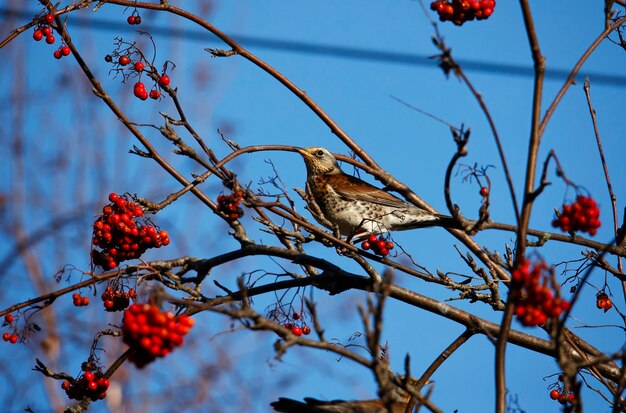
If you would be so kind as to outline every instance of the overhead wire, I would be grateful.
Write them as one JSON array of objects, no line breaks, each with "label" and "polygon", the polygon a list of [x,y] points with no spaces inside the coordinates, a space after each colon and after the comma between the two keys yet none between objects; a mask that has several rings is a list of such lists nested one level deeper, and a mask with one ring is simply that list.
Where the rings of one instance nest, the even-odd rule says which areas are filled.
[{"label": "overhead wire", "polygon": [[[437,70],[436,60],[426,55],[325,44],[245,35],[234,35],[230,36],[246,48],[253,48],[294,53],[385,63],[429,67]],[[455,59],[467,71],[489,73],[500,76],[526,77],[530,78],[534,76],[534,69],[530,66],[506,63],[468,59]],[[165,37],[210,43],[219,41],[204,31],[174,27],[167,27],[160,25],[150,25],[151,34]],[[72,18],[72,25],[101,31],[134,32],[136,28],[130,26],[124,21],[76,16]],[[606,84],[616,86],[626,86],[626,75],[621,75],[581,70],[576,79],[581,81],[588,76],[595,84]],[[32,19],[35,12],[19,11],[0,7],[0,16],[28,19]],[[545,75],[547,79],[563,81],[569,74],[570,70],[557,68],[547,68]]]}]

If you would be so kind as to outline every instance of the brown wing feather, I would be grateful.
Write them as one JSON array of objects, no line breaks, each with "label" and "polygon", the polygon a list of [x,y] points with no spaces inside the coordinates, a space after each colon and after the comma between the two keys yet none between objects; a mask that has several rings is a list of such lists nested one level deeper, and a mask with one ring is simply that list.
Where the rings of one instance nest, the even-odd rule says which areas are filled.
[{"label": "brown wing feather", "polygon": [[408,203],[397,197],[366,182],[358,178],[344,174],[338,174],[328,176],[328,182],[338,194],[349,199],[370,202],[397,208],[404,208],[411,207]]}]

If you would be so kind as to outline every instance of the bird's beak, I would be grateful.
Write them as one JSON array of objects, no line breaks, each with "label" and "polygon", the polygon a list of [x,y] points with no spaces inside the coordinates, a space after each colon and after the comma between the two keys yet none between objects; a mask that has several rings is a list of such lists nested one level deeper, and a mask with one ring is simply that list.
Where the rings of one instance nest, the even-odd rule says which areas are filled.
[{"label": "bird's beak", "polygon": [[304,148],[298,147],[293,148],[300,154],[304,157],[307,158],[311,156],[309,152]]}]

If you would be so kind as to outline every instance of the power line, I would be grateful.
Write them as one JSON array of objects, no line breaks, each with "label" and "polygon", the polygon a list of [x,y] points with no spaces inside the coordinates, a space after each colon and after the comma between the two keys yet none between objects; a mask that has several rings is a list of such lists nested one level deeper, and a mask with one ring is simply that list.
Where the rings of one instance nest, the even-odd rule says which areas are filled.
[{"label": "power line", "polygon": [[[324,44],[266,38],[256,36],[232,35],[233,39],[248,48],[257,48],[262,49],[357,60],[416,66],[422,66],[437,69],[436,61],[425,55],[412,54],[361,48],[339,46]],[[532,67],[519,65],[484,61],[469,59],[457,59],[458,63],[467,71],[490,73],[502,76],[529,77],[534,76],[534,71]],[[158,26],[150,26],[150,32],[164,37],[179,38],[207,43],[214,43],[218,41],[204,31]],[[99,30],[126,32],[135,32],[134,28],[123,22],[112,20],[91,19],[80,16],[72,17],[72,25]],[[602,73],[581,71],[575,80],[581,81],[587,76],[596,84],[608,84],[616,86],[626,86],[626,76]],[[23,11],[18,11],[0,7],[0,15],[25,19],[31,19],[36,14]],[[560,69],[546,69],[545,78],[563,81],[569,74],[570,70]]]}]

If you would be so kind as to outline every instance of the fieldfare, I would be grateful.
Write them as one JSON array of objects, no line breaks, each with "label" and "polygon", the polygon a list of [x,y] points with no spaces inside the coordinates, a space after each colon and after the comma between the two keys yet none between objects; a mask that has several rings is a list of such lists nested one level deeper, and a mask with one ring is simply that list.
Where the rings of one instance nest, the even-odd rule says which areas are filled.
[{"label": "fieldfare", "polygon": [[305,199],[309,210],[320,224],[332,230],[336,227],[342,235],[358,238],[366,234],[387,232],[434,226],[461,228],[460,223],[451,217],[430,212],[408,203],[384,190],[378,188],[356,177],[345,174],[341,169],[336,159],[327,149],[319,147],[295,148],[303,156],[307,170],[306,193]]},{"label": "fieldfare", "polygon": [[404,413],[407,406],[407,402],[394,402],[391,407],[391,411],[387,410],[382,401],[378,400],[350,401],[339,400],[327,401],[322,401],[312,398],[305,398],[303,402],[281,397],[278,401],[271,403],[275,411],[286,413]]}]

